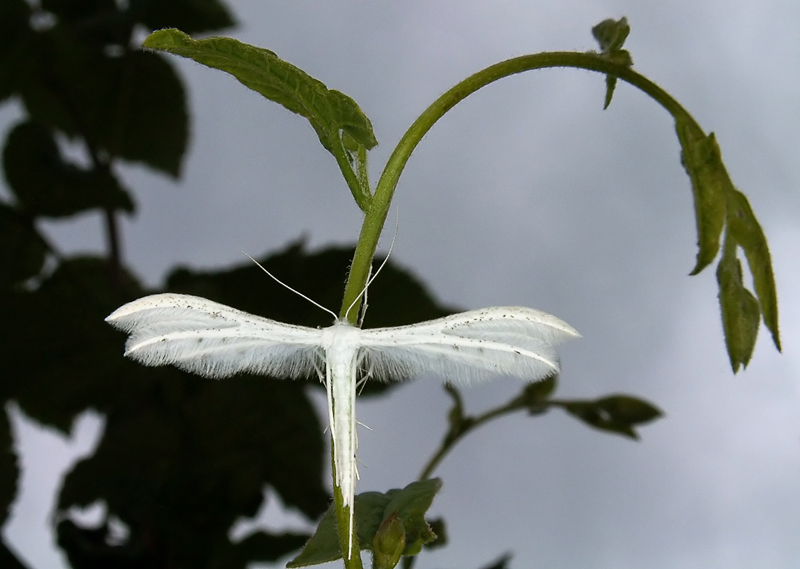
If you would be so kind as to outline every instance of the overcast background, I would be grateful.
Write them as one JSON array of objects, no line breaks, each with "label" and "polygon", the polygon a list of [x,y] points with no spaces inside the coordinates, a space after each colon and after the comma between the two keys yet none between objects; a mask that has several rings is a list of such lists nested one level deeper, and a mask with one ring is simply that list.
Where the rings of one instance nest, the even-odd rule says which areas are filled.
[{"label": "overcast background", "polygon": [[[577,328],[584,337],[564,347],[560,397],[594,397],[623,391],[645,398],[663,408],[667,417],[642,429],[640,443],[597,432],[556,411],[539,418],[513,416],[488,425],[459,445],[437,471],[446,483],[431,512],[448,520],[450,546],[420,559],[421,568],[477,568],[510,551],[515,555],[511,567],[694,569],[793,568],[800,566],[800,165],[800,4],[796,0],[544,1],[407,0],[403,2],[229,0],[240,25],[231,35],[269,49],[356,100],[373,122],[380,145],[371,155],[373,180],[401,134],[425,107],[454,83],[497,60],[544,50],[596,49],[590,28],[604,18],[627,16],[633,28],[627,44],[638,70],[671,92],[718,141],[735,184],[748,195],[770,241],[778,284],[784,354],[777,354],[764,328],[747,372],[732,376],[722,337],[713,267],[694,278],[695,234],[690,185],[678,159],[679,149],[670,115],[642,93],[620,82],[610,109],[602,112],[604,77],[581,70],[543,70],[503,80],[463,102],[431,131],[412,157],[396,193],[401,222],[392,260],[413,270],[443,303],[468,308],[519,303],[552,312]],[[156,286],[175,264],[214,269],[243,264],[241,250],[260,255],[305,235],[311,248],[355,242],[361,219],[331,156],[322,149],[307,122],[252,92],[224,74],[173,57],[186,80],[192,111],[192,141],[183,179],[177,184],[133,166],[123,172],[138,201],[138,214],[124,225],[124,254],[146,282]],[[359,404],[359,419],[374,429],[360,434],[361,491],[401,487],[413,479],[441,440],[449,403],[438,382],[421,380],[395,391],[390,398]],[[66,568],[55,545],[49,519],[60,474],[96,442],[103,420],[89,413],[76,423],[71,440],[39,428],[11,409],[23,465],[22,489],[5,536],[33,569]],[[52,237],[68,252],[103,250],[102,223],[92,215],[47,227]],[[468,409],[477,412],[505,400],[519,388],[507,379],[467,391]],[[281,517],[270,500],[270,527],[303,527],[297,516]],[[17,106],[0,107],[0,128],[4,134],[19,114]]]}]

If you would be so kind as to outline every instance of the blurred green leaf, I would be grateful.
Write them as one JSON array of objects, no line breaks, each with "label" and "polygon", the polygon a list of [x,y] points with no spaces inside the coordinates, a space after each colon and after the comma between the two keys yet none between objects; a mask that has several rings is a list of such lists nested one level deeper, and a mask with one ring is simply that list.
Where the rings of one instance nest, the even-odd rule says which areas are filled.
[{"label": "blurred green leaf", "polygon": [[594,401],[580,400],[564,401],[556,403],[569,413],[594,428],[623,435],[635,439],[639,438],[634,426],[648,422],[662,416],[662,412],[655,406],[643,400],[627,395],[611,395]]},{"label": "blurred green leaf", "polygon": [[508,569],[511,560],[513,556],[509,553],[505,553],[499,558],[495,561],[484,567],[481,569]]},{"label": "blurred green leaf", "polygon": [[114,67],[115,75],[113,79],[117,87],[107,102],[108,110],[96,116],[114,117],[113,121],[96,121],[95,127],[104,148],[113,156],[144,163],[177,178],[180,174],[181,165],[188,143],[189,131],[185,92],[181,81],[171,64],[162,57],[154,54],[137,51],[126,53]]},{"label": "blurred green leaf", "polygon": [[63,217],[91,209],[100,208],[120,209],[129,212],[133,211],[133,204],[128,194],[120,185],[113,173],[108,170],[84,170],[64,160],[52,133],[47,127],[31,122],[24,122],[16,126],[9,135],[3,154],[3,163],[8,184],[20,203],[28,213],[53,217]]},{"label": "blurred green leaf", "polygon": [[[255,542],[234,554],[226,535],[237,518],[254,516],[262,504],[265,484],[273,487],[288,507],[296,507],[312,520],[323,512],[330,500],[323,484],[324,445],[322,428],[301,384],[260,377],[239,377],[221,383],[191,376],[170,368],[144,369],[140,374],[154,376],[153,390],[149,396],[121,405],[108,417],[104,436],[94,456],[79,462],[64,480],[58,504],[60,510],[104,500],[111,512],[132,528],[132,538],[127,550],[129,555],[142,556],[137,546],[141,540],[151,539],[169,545],[172,559],[180,566],[207,566],[209,559],[233,556],[238,560],[246,550],[256,551]],[[294,539],[283,544],[278,557],[299,546],[305,539]]]},{"label": "blurred green leaf", "polygon": [[167,29],[154,32],[143,43],[144,48],[164,51],[192,59],[209,67],[222,70],[232,75],[243,84],[291,111],[308,119],[324,147],[331,151],[335,140],[341,141],[342,132],[346,133],[368,150],[377,144],[369,119],[351,98],[335,90],[330,90],[322,83],[291,64],[278,58],[274,52],[245,44],[231,38],[214,38],[195,40],[177,29]]},{"label": "blurred green leaf", "polygon": [[85,19],[94,17],[105,12],[116,12],[117,8],[115,0],[41,0],[41,7],[46,11],[56,15],[61,19],[71,21]]},{"label": "blurred green leaf", "polygon": [[405,529],[406,546],[403,555],[415,555],[420,552],[422,547],[436,539],[436,535],[432,531],[424,518],[427,511],[430,507],[435,496],[442,487],[442,481],[436,477],[411,483],[401,490],[391,490],[386,493],[391,499],[384,511],[384,520],[392,514],[396,514],[402,522]]},{"label": "blurred green leaf", "polygon": [[0,566],[4,569],[28,569],[16,556],[9,548],[2,538],[0,541]]},{"label": "blurred green leaf", "polygon": [[602,53],[611,53],[621,49],[630,32],[630,26],[625,16],[619,20],[609,19],[604,20],[592,28],[592,33],[594,37],[599,43]]},{"label": "blurred green leaf", "polygon": [[707,136],[691,123],[677,119],[676,128],[682,149],[681,156],[683,165],[691,180],[693,192],[698,236],[698,250],[696,266],[690,274],[696,275],[713,261],[719,250],[721,234],[725,223],[726,201],[728,195],[734,189],[721,158],[720,150],[713,133]]},{"label": "blurred green leaf", "polygon": [[15,79],[15,88],[21,96],[31,121],[62,131],[68,135],[85,137],[90,146],[99,147],[100,141],[92,126],[99,122],[106,125],[114,119],[106,113],[115,85],[111,79],[115,72],[112,68],[119,63],[115,58],[106,57],[96,44],[86,41],[69,26],[57,24],[51,28],[32,35],[25,51],[18,54],[16,65],[18,75]]},{"label": "blurred green leaf", "polygon": [[137,0],[129,0],[129,10],[151,30],[166,28],[178,28],[190,34],[219,30],[235,25],[234,19],[224,4],[218,0],[171,0],[167,1]]},{"label": "blurred green leaf", "polygon": [[[334,561],[342,557],[337,530],[334,511],[331,507],[321,518],[313,535],[304,546],[300,554],[287,563],[286,568],[301,567]],[[358,516],[360,502],[364,501],[363,494],[355,496],[355,511]],[[361,543],[361,528],[357,526],[359,533],[359,540]]]},{"label": "blurred green leaf", "polygon": [[719,286],[719,298],[721,307],[723,326],[729,358],[735,374],[742,366],[746,367],[752,355],[755,345],[761,316],[758,300],[743,286],[741,262],[737,259],[735,241],[726,242],[725,250],[717,268],[717,278]]},{"label": "blurred green leaf", "polygon": [[[7,398],[15,398],[24,412],[44,424],[69,433],[75,416],[90,407],[106,416],[106,431],[95,455],[78,463],[64,480],[57,510],[105,501],[109,512],[131,528],[129,541],[109,548],[106,529],[59,526],[59,541],[70,559],[94,567],[124,562],[134,567],[159,565],[168,551],[184,566],[206,566],[210,558],[221,567],[244,567],[243,563],[265,559],[267,555],[283,556],[303,542],[302,536],[263,536],[231,545],[227,537],[230,526],[238,517],[254,515],[263,501],[265,486],[273,487],[287,506],[298,508],[313,520],[331,503],[322,475],[327,459],[324,431],[305,392],[308,383],[247,376],[217,382],[185,374],[171,367],[145,368],[123,357],[124,336],[102,321],[115,307],[145,293],[128,276],[119,289],[105,260],[84,258],[65,261],[35,290],[14,290],[0,295],[0,321],[22,323],[13,327],[0,327],[0,383]],[[203,294],[240,308],[290,322],[329,325],[330,316],[281,288],[246,259],[242,267],[221,273],[176,272],[170,280],[171,289]],[[341,286],[352,251],[349,247],[308,253],[298,244],[264,260],[265,266],[307,294],[333,306],[340,302]],[[370,294],[369,320],[376,326],[400,324],[446,314],[411,275],[388,263]],[[421,517],[416,521],[413,491],[396,505],[412,544],[427,538]],[[363,523],[374,535],[385,516],[386,496],[382,495],[373,523]]]},{"label": "blurred green leaf", "polygon": [[609,416],[618,421],[627,423],[632,425],[646,423],[663,416],[661,410],[644,400],[626,395],[613,395],[601,398],[596,401],[597,406],[605,411]]},{"label": "blurred green leaf", "polygon": [[6,205],[0,204],[0,290],[39,274],[44,264],[46,252],[45,245],[37,234],[32,222],[14,209]]},{"label": "blurred green leaf", "polygon": [[547,410],[546,402],[554,392],[556,388],[558,378],[557,374],[552,374],[539,381],[527,384],[523,389],[521,397],[522,397],[525,405],[531,415],[541,414]]},{"label": "blurred green leaf", "polygon": [[728,196],[727,211],[727,219],[730,236],[744,249],[750,271],[753,276],[755,290],[766,327],[770,330],[776,348],[780,351],[781,347],[779,332],[777,295],[770,254],[766,238],[760,225],[757,220],[745,195],[734,189]]},{"label": "blurred green leaf", "polygon": [[16,80],[27,109],[34,121],[62,131],[70,136],[85,138],[87,147],[96,154],[107,153],[110,159],[117,157],[144,163],[177,178],[188,141],[188,118],[184,91],[181,81],[170,64],[162,57],[149,53],[124,51],[121,56],[109,56],[96,45],[84,40],[69,27],[56,26],[46,32],[38,34],[20,64],[24,71]]},{"label": "blurred green leaf", "polygon": [[12,435],[10,423],[6,412],[0,412],[0,528],[4,525],[10,515],[11,507],[15,499],[19,475],[19,468]]},{"label": "blurred green leaf", "polygon": [[437,518],[435,519],[428,520],[428,524],[433,534],[436,535],[436,539],[424,545],[426,549],[435,549],[443,547],[447,545],[449,541],[446,524],[444,518]]},{"label": "blurred green leaf", "polygon": [[69,519],[62,519],[55,526],[58,547],[65,553],[72,569],[98,569],[102,568],[127,569],[136,569],[140,567],[157,566],[158,557],[155,551],[148,552],[145,548],[140,546],[141,554],[137,556],[131,556],[128,552],[128,548],[124,545],[112,545],[111,534],[107,524],[103,523],[100,527],[84,528],[79,526]]},{"label": "blurred green leaf", "polygon": [[18,62],[20,55],[25,49],[26,40],[32,33],[28,26],[28,22],[30,18],[30,8],[25,0],[1,0],[0,5],[0,103],[10,97],[14,90],[19,70]]},{"label": "blurred green leaf", "polygon": [[95,45],[94,49],[99,52],[107,46],[112,45],[120,47],[125,46],[129,43],[132,31],[136,23],[130,10],[120,11],[120,4],[114,0],[42,0],[41,5],[44,10],[56,16],[57,26],[70,28],[72,32],[82,40]]},{"label": "blurred green leaf", "polygon": [[235,569],[246,569],[251,566],[252,562],[273,562],[284,556],[288,552],[300,549],[309,538],[307,534],[295,534],[287,533],[276,535],[268,534],[262,531],[249,535],[241,541],[233,545],[234,559],[234,564],[220,563],[219,567],[231,567]]},{"label": "blurred green leaf", "polygon": [[[362,550],[372,550],[375,537],[382,524],[393,517],[398,519],[405,531],[405,549],[402,555],[416,555],[426,543],[433,541],[436,537],[425,520],[424,515],[430,507],[435,495],[441,488],[441,480],[436,478],[413,482],[404,488],[390,490],[385,493],[367,492],[355,496],[354,511],[358,539]],[[287,567],[299,567],[334,561],[342,557],[341,553],[333,508],[330,507],[319,523],[317,529],[300,554],[287,564]]]},{"label": "blurred green leaf", "polygon": [[[168,544],[153,543],[147,540],[143,540],[133,546],[129,543],[118,543],[118,536],[114,535],[106,522],[97,527],[81,527],[67,518],[57,524],[56,529],[58,544],[67,554],[72,569],[147,569],[164,566],[164,550],[168,548]],[[220,539],[211,546],[206,548],[209,556],[198,566],[210,569],[247,569],[252,562],[273,562],[302,546],[308,536],[288,533],[274,535],[256,531],[237,543],[232,543],[226,539]],[[18,569],[27,569],[20,565]],[[0,562],[4,561],[0,554]],[[7,565],[0,565],[5,569]]]},{"label": "blurred green leaf", "polygon": [[16,399],[24,412],[36,420],[68,434],[76,415],[89,408],[108,413],[127,401],[134,401],[152,388],[152,382],[135,375],[138,370],[134,364],[121,358],[122,337],[109,330],[103,319],[114,308],[136,294],[138,288],[131,282],[127,291],[119,289],[113,285],[108,264],[104,260],[81,258],[64,262],[36,291],[16,290],[0,295],[0,322],[16,322],[16,326],[0,326],[0,384],[6,397]]}]

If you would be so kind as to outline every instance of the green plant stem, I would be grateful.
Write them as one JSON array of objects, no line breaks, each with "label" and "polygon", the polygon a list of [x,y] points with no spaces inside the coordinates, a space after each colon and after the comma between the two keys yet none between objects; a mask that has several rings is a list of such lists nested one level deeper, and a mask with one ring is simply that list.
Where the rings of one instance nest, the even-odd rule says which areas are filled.
[{"label": "green plant stem", "polygon": [[[363,184],[361,178],[361,171],[357,176],[353,169],[347,152],[340,138],[336,137],[330,141],[331,149],[334,156],[354,199],[361,210],[365,212],[369,210],[373,200],[373,197],[369,189],[369,184]],[[366,155],[366,150],[364,150],[364,155]]]},{"label": "green plant stem", "polygon": [[[676,120],[680,119],[693,125],[702,132],[700,126],[678,102],[656,84],[626,66],[615,63],[595,53],[563,52],[544,52],[510,59],[487,67],[454,86],[430,105],[409,128],[400,140],[389,158],[376,187],[374,195],[366,196],[370,192],[359,181],[351,166],[340,139],[333,141],[334,154],[357,203],[365,215],[345,289],[340,316],[355,325],[360,312],[361,294],[369,278],[372,261],[382,232],[399,178],[412,153],[425,135],[441,117],[461,101],[485,86],[505,77],[530,70],[557,67],[581,68],[613,76],[634,85],[660,103]],[[454,444],[468,432],[492,418],[519,408],[517,403],[513,408],[504,406],[460,425],[459,430],[453,430],[453,422],[446,438],[446,443],[423,470],[421,478],[427,478]],[[340,495],[334,487],[334,501],[342,548],[348,542],[347,525],[343,523],[347,514]],[[360,569],[361,564],[357,554],[351,560],[345,559],[346,569]]]},{"label": "green plant stem", "polygon": [[[424,136],[443,115],[461,101],[488,84],[508,76],[531,70],[555,67],[568,67],[585,69],[614,76],[633,85],[648,94],[665,108],[672,116],[689,122],[702,132],[696,121],[675,99],[653,82],[628,67],[613,62],[595,53],[565,52],[546,52],[509,59],[488,67],[469,77],[449,90],[430,105],[408,129],[396,146],[385,167],[365,215],[345,290],[340,317],[346,317],[345,312],[351,304],[355,304],[348,317],[355,324],[361,301],[354,302],[367,282],[371,264],[399,178],[410,156]],[[363,209],[363,198],[359,205]]]},{"label": "green plant stem", "polygon": [[[344,507],[344,501],[341,489],[334,483],[333,487],[334,493],[334,507],[338,532],[340,549],[344,563],[346,569],[363,569],[360,554],[360,548],[357,535],[353,536],[352,556],[348,559],[347,554],[349,550],[349,529],[350,515],[349,508]],[[332,477],[335,482],[336,479],[336,468],[333,459],[333,451],[332,454]],[[330,448],[333,450],[333,440]]]},{"label": "green plant stem", "polygon": [[463,415],[463,405],[460,394],[454,387],[447,385],[445,389],[454,401],[454,406],[451,412],[450,427],[444,437],[441,446],[424,467],[419,476],[419,480],[428,479],[444,458],[461,439],[473,430],[486,423],[503,415],[524,409],[527,405],[524,399],[520,396],[513,399],[506,404],[490,410],[481,415],[470,417]]}]

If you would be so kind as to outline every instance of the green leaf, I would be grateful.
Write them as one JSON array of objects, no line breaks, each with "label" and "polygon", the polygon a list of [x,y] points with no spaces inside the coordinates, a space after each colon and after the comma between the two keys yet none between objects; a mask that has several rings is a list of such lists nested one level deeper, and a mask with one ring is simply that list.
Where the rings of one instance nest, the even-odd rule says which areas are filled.
[{"label": "green leaf", "polygon": [[770,330],[776,348],[780,351],[781,347],[779,332],[777,295],[770,254],[766,238],[760,225],[757,220],[745,195],[737,190],[733,190],[728,196],[727,211],[727,221],[730,234],[737,244],[744,249],[750,271],[753,276],[754,286],[766,327]]},{"label": "green leaf", "polygon": [[57,217],[71,216],[79,212],[97,208],[121,209],[129,212],[133,212],[133,202],[110,170],[84,170],[64,160],[52,133],[47,127],[31,122],[26,122],[17,125],[10,133],[3,154],[3,163],[8,184],[24,210],[30,214]]},{"label": "green leaf", "polygon": [[626,395],[614,395],[601,398],[596,401],[596,405],[603,410],[616,421],[627,423],[633,425],[646,423],[658,418],[663,415],[662,411],[648,402],[641,399]]},{"label": "green leaf", "polygon": [[527,384],[523,389],[521,396],[530,414],[533,415],[541,414],[547,410],[547,406],[545,403],[555,391],[558,377],[557,374],[552,374],[539,381]]},{"label": "green leaf", "polygon": [[635,439],[639,438],[634,426],[648,422],[662,416],[662,412],[650,403],[640,399],[625,395],[612,395],[593,401],[579,400],[558,402],[567,412],[594,428],[623,435]]},{"label": "green leaf", "polygon": [[[402,555],[416,555],[424,545],[437,538],[423,517],[429,508],[435,495],[442,488],[439,478],[413,482],[402,489],[393,489],[385,493],[373,492],[361,493],[355,497],[354,512],[358,538],[361,549],[372,550],[376,536],[382,525],[394,518],[400,523],[404,531],[405,548]],[[287,567],[299,567],[334,561],[342,557],[340,548],[333,507],[331,507],[320,521],[316,531],[299,555],[287,564]]]},{"label": "green leaf", "polygon": [[721,308],[724,333],[730,361],[734,373],[738,372],[741,366],[746,367],[752,355],[755,345],[761,316],[758,300],[743,286],[741,264],[737,258],[735,252],[736,247],[733,241],[726,241],[725,250],[717,268],[717,278],[719,286],[719,297]]},{"label": "green leaf", "polygon": [[730,192],[734,191],[733,185],[723,164],[719,147],[713,133],[707,136],[693,124],[681,119],[676,119],[676,129],[682,149],[681,156],[683,165],[691,180],[693,192],[698,236],[698,250],[696,266],[690,274],[694,275],[700,272],[713,261],[719,250],[720,238],[725,222],[726,200]]},{"label": "green leaf", "polygon": [[[619,20],[608,19],[601,22],[592,28],[592,34],[599,43],[601,50],[600,57],[629,68],[633,65],[633,59],[628,51],[621,49],[630,31],[630,27],[625,16]],[[611,102],[618,78],[611,74],[606,74],[606,92],[604,104],[604,109],[608,108]]]},{"label": "green leaf", "polygon": [[[337,560],[342,557],[337,530],[334,511],[332,506],[320,520],[314,533],[297,556],[287,563],[287,568],[300,567],[319,564]],[[364,501],[360,493],[355,499],[355,512],[359,513],[360,501]],[[361,535],[358,539],[361,543]]]},{"label": "green leaf", "polygon": [[430,507],[435,496],[442,487],[441,479],[434,478],[425,480],[413,482],[400,491],[396,490],[387,492],[392,498],[384,512],[384,519],[395,513],[403,523],[406,533],[406,545],[403,555],[415,555],[421,551],[422,546],[437,538],[425,520],[424,515]]},{"label": "green leaf", "polygon": [[39,274],[45,261],[46,249],[44,243],[37,233],[31,221],[14,209],[0,203],[0,289],[6,288],[14,284]]},{"label": "green leaf", "polygon": [[449,541],[446,524],[443,518],[428,519],[428,524],[431,530],[436,536],[435,540],[425,544],[425,549],[435,549],[445,547]]},{"label": "green leaf", "polygon": [[342,132],[346,133],[367,149],[371,149],[377,144],[370,121],[351,98],[337,91],[330,90],[322,83],[291,64],[282,60],[272,51],[251,46],[230,38],[212,38],[196,41],[177,29],[167,29],[154,32],[143,43],[144,48],[164,51],[192,59],[209,67],[222,70],[232,75],[243,84],[291,111],[308,119],[324,147],[331,152],[335,143],[341,141]]},{"label": "green leaf", "polygon": [[619,20],[609,19],[604,20],[592,28],[592,33],[594,37],[599,43],[602,53],[610,53],[621,49],[630,32],[630,26],[625,16]]}]

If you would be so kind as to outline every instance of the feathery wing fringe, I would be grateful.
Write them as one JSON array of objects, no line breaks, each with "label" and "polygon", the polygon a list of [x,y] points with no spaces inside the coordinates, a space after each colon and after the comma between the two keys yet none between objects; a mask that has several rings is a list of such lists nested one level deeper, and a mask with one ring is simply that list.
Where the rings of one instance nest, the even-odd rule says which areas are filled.
[{"label": "feathery wing fringe", "polygon": [[242,372],[293,378],[303,377],[316,374],[316,370],[324,369],[324,352],[320,346],[321,330],[286,324],[246,313],[227,306],[194,296],[174,294],[158,294],[139,299],[121,307],[106,318],[111,325],[129,333],[125,355],[145,365],[152,366],[172,364],[186,371],[213,378],[223,378]]},{"label": "feathery wing fringe", "polygon": [[402,379],[428,372],[433,373],[448,381],[463,383],[484,380],[497,375],[507,375],[533,381],[560,370],[555,346],[566,340],[580,336],[576,330],[563,321],[551,315],[534,309],[522,307],[494,307],[470,311],[410,326],[361,331],[365,364],[374,376],[384,379]]}]

